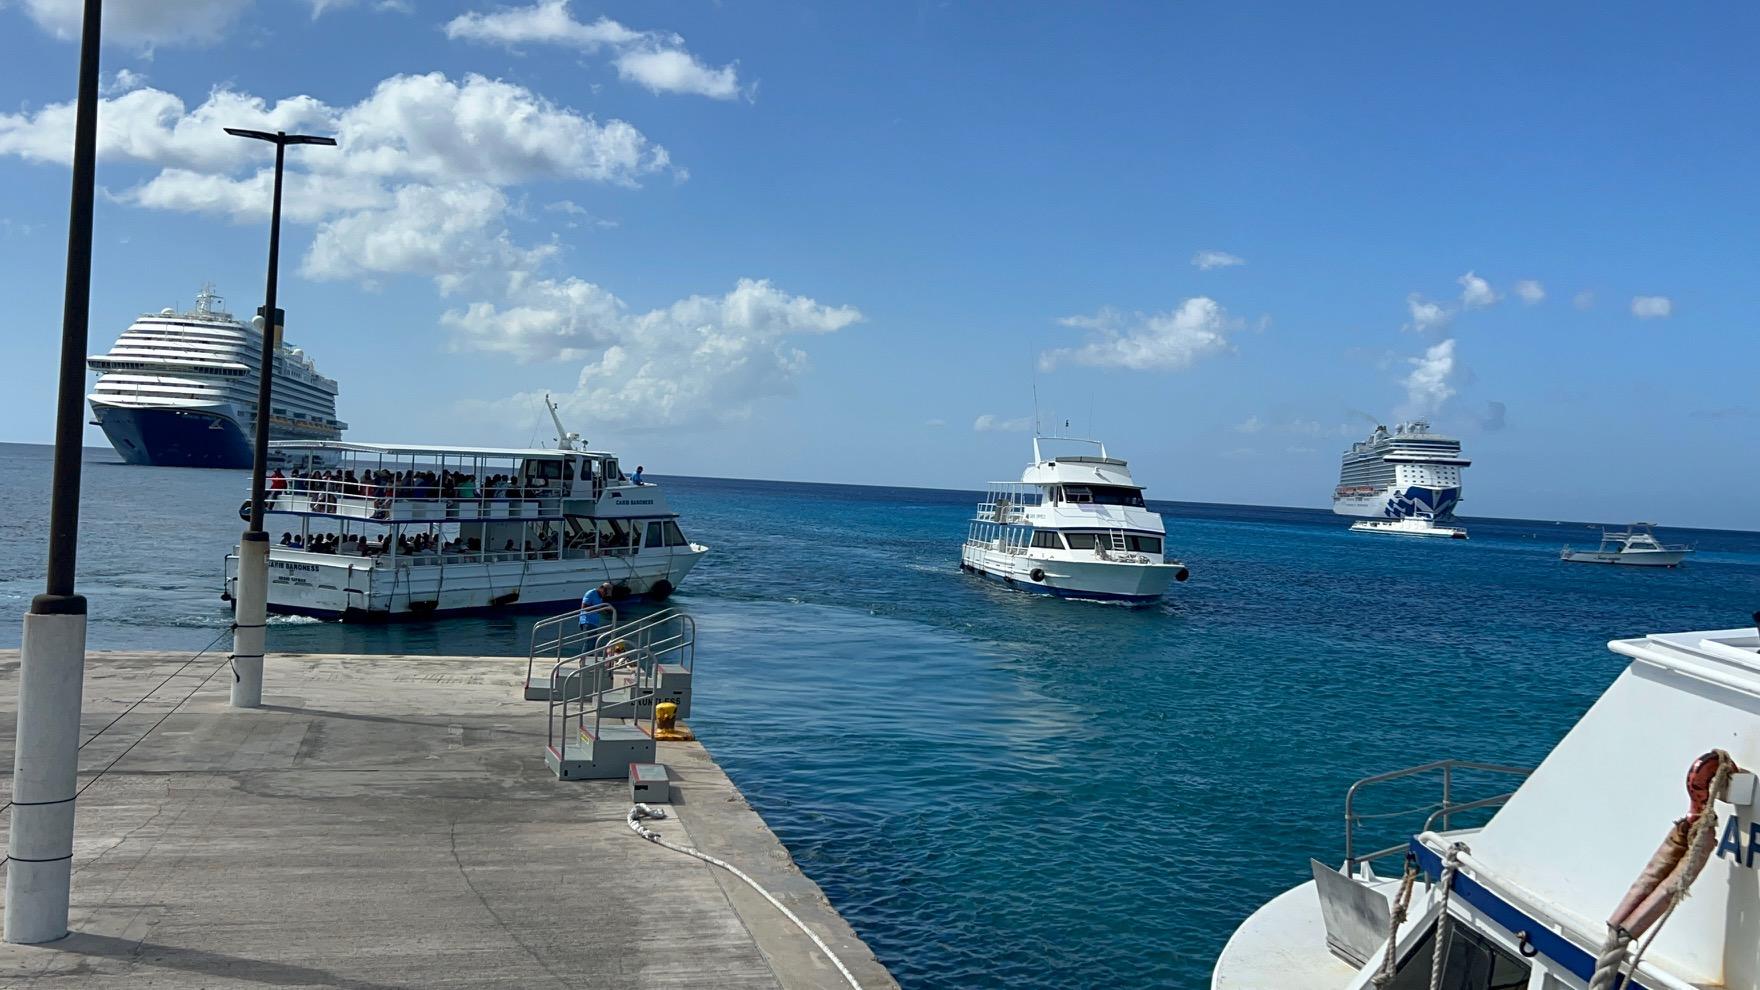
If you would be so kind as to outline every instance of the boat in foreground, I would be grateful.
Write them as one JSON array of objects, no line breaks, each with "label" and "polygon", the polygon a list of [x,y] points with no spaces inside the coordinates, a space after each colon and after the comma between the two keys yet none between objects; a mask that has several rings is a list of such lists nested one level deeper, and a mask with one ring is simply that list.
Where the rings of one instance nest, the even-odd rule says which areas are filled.
[{"label": "boat in foreground", "polygon": [[[555,606],[578,602],[584,592],[605,581],[613,586],[613,599],[669,597],[707,550],[685,538],[660,486],[627,479],[612,453],[572,449],[508,449],[337,442],[272,444],[292,472],[272,485],[264,526],[270,537],[268,611],[360,622]],[[223,599],[232,600],[236,591],[237,549],[225,561]]]},{"label": "boat in foreground", "polygon": [[[1347,792],[1344,866],[1310,861],[1313,879],[1260,906],[1230,938],[1213,971],[1214,990],[1449,988],[1453,990],[1607,988],[1760,990],[1760,815],[1754,770],[1760,767],[1760,637],[1753,628],[1651,635],[1609,644],[1631,662],[1542,763],[1534,770],[1457,761],[1436,762],[1361,780]],[[1386,819],[1382,807],[1409,809],[1423,823],[1407,841],[1374,851],[1359,851],[1356,829]],[[1463,788],[1472,780],[1481,785],[1521,778],[1515,790],[1469,800]],[[1412,785],[1440,783],[1440,797],[1413,809]]]},{"label": "boat in foreground", "polygon": [[[1185,565],[1165,559],[1163,518],[1145,507],[1142,486],[1135,484],[1126,461],[1109,456],[1103,444],[1095,440],[1034,436],[1033,461],[1024,471],[1020,482],[993,482],[983,502],[979,502],[961,553],[961,569],[1018,589],[1064,597],[1146,603],[1162,598],[1172,583],[1190,577]],[[1042,440],[1073,444],[1085,452],[1045,458],[1041,451]]]},{"label": "boat in foreground", "polygon": [[1594,550],[1577,550],[1567,545],[1561,552],[1561,559],[1568,562],[1583,562],[1630,566],[1676,567],[1695,550],[1688,545],[1664,545],[1655,537],[1653,524],[1639,522],[1620,532],[1604,531],[1599,546]]},{"label": "boat in foreground", "polygon": [[1361,520],[1352,524],[1349,529],[1354,532],[1467,540],[1468,534],[1464,528],[1439,525],[1430,517],[1412,516],[1398,519]]}]

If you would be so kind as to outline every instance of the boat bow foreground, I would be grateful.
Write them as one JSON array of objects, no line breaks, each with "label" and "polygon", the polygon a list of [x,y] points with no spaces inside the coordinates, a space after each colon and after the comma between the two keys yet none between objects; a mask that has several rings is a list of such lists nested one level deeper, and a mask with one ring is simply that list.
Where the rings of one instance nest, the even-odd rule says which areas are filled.
[{"label": "boat bow foreground", "polygon": [[[1341,870],[1312,860],[1313,879],[1262,905],[1232,936],[1213,970],[1214,990],[1313,988],[1603,990],[1624,987],[1658,990],[1760,990],[1760,819],[1754,770],[1760,767],[1760,636],[1750,629],[1653,635],[1609,644],[1631,663],[1531,775],[1519,768],[1445,761],[1369,778],[1352,788],[1346,799],[1346,860]],[[1442,780],[1442,799],[1414,810],[1428,818],[1409,842],[1360,855],[1354,847],[1354,828],[1368,817],[1353,806],[1368,787],[1427,777]],[[1462,780],[1527,774],[1514,792],[1460,801]],[[1490,813],[1478,828],[1449,826]]]}]

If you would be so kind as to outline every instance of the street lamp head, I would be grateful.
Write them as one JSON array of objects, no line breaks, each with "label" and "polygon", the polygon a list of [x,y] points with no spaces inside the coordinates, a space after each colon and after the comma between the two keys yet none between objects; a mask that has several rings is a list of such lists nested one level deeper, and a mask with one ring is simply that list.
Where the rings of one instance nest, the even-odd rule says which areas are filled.
[{"label": "street lamp head", "polygon": [[224,131],[230,135],[261,140],[280,145],[305,144],[334,146],[338,143],[334,138],[310,135],[287,134],[283,132],[272,133],[250,129],[226,127]]}]

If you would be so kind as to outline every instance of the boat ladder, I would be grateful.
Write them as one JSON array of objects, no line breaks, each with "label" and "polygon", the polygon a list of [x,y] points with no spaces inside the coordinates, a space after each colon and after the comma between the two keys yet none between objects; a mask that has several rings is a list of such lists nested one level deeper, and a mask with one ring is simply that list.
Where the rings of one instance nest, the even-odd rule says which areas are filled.
[{"label": "boat ladder", "polygon": [[689,716],[695,641],[694,619],[678,610],[669,609],[600,632],[590,639],[590,648],[557,661],[549,671],[546,763],[562,779],[603,779],[627,777],[630,763],[652,763],[655,756],[654,721],[656,705],[669,701],[676,705],[678,716]]},{"label": "boat ladder", "polygon": [[1113,529],[1108,531],[1111,551],[1122,553],[1127,551],[1128,547],[1124,532],[1118,529]]}]

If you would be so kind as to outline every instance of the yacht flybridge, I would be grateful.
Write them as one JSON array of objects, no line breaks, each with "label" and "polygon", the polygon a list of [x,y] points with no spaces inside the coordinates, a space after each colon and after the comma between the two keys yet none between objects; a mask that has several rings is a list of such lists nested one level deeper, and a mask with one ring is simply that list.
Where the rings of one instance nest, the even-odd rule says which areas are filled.
[{"label": "yacht flybridge", "polygon": [[[1754,771],[1760,767],[1760,638],[1752,628],[1652,635],[1609,644],[1631,662],[1536,770],[1446,760],[1361,780],[1346,795],[1345,861],[1340,869],[1312,860],[1313,880],[1281,894],[1258,909],[1231,937],[1213,970],[1213,990],[1496,988],[1539,990],[1760,990],[1760,809]],[[1356,832],[1386,807],[1406,808],[1420,826],[1408,841],[1374,851],[1360,850]],[[1470,800],[1469,781],[1494,791],[1497,778],[1521,781],[1513,791]],[[1440,799],[1412,808],[1413,783],[1441,784]],[[1395,790],[1377,805],[1370,794]]]},{"label": "yacht flybridge", "polygon": [[[962,569],[1018,589],[1059,596],[1144,603],[1162,598],[1173,581],[1185,581],[1190,574],[1183,564],[1166,560],[1162,517],[1144,506],[1143,488],[1134,482],[1126,461],[1109,456],[1103,444],[1096,440],[1034,436],[1032,461],[1019,482],[993,482],[971,521],[961,557]],[[1046,457],[1041,443],[1071,444],[1080,452]]]},{"label": "yacht flybridge", "polygon": [[[368,621],[573,603],[602,582],[612,585],[614,600],[637,596],[660,600],[670,595],[707,550],[685,538],[660,486],[627,478],[613,453],[578,449],[573,434],[564,434],[561,449],[511,449],[337,442],[273,443],[289,473],[272,481],[265,519],[270,538],[268,601],[269,612]],[[237,553],[226,557],[223,597],[231,601],[236,591]]]}]

